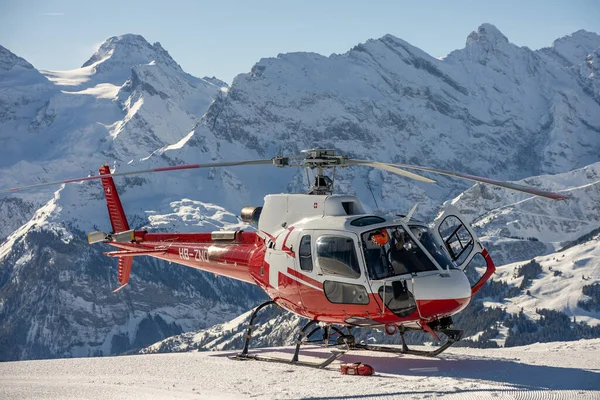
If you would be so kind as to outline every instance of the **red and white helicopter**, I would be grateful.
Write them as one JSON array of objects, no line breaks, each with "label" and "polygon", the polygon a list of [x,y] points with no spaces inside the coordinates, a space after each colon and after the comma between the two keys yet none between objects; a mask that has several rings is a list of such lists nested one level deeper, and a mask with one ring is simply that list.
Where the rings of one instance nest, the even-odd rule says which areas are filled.
[{"label": "red and white helicopter", "polygon": [[[350,159],[331,150],[314,149],[297,156],[279,156],[266,160],[185,165],[111,174],[108,166],[101,166],[98,176],[0,190],[4,193],[43,186],[100,179],[104,188],[112,229],[112,233],[94,232],[88,235],[89,243],[105,243],[120,249],[104,254],[118,258],[118,279],[121,285],[114,292],[128,285],[133,257],[150,256],[258,285],[272,299],[257,307],[251,315],[243,350],[236,358],[287,362],[323,368],[349,350],[360,349],[430,356],[439,354],[461,338],[463,331],[452,329],[452,316],[465,308],[473,296],[495,271],[494,263],[473,232],[454,207],[446,207],[430,227],[413,219],[414,206],[407,216],[391,217],[366,213],[359,199],[353,196],[333,194],[333,180],[324,174],[326,170],[347,167],[354,165],[373,167],[424,182],[434,181],[405,169],[446,175],[497,186],[558,200],[568,199],[565,195],[540,190],[506,182],[430,168]],[[266,195],[263,207],[245,207],[241,212],[242,221],[255,225],[257,231],[220,231],[208,233],[153,233],[142,230],[130,229],[113,180],[117,176],[188,169],[256,165],[272,164],[279,167],[301,167],[314,172],[314,181],[309,194],[282,194]],[[264,307],[275,304],[311,321],[298,332],[295,352],[290,362],[248,353],[255,317]],[[399,333],[402,337],[402,348],[357,344],[352,334],[352,327],[383,327],[388,334]],[[405,331],[426,331],[441,343],[440,334],[446,338],[444,344],[432,351],[409,350],[404,337]],[[302,362],[298,358],[302,343],[313,343],[315,335],[320,344],[334,348],[329,358],[319,363]],[[471,285],[465,273],[465,268],[476,254],[482,254],[487,266],[479,281]]]}]

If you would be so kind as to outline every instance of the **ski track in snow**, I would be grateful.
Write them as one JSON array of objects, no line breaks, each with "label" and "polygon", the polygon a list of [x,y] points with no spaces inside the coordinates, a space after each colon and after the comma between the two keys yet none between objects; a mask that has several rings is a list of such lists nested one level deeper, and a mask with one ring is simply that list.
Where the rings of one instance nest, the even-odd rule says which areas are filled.
[{"label": "ski track in snow", "polygon": [[[183,399],[294,399],[298,398],[313,399],[323,398],[332,399],[421,399],[432,398],[457,399],[600,399],[600,361],[597,356],[600,349],[600,339],[574,342],[557,342],[510,348],[490,349],[451,348],[439,358],[429,358],[370,352],[352,352],[342,358],[343,362],[361,361],[374,367],[377,375],[370,377],[340,375],[338,361],[324,370],[266,362],[229,360],[234,351],[126,356],[116,357],[44,360],[0,363],[0,399],[133,399],[137,398],[152,399],[176,398]],[[300,355],[302,359],[324,358],[328,351],[318,348],[310,348]],[[291,348],[253,350],[257,352],[290,356]]]}]

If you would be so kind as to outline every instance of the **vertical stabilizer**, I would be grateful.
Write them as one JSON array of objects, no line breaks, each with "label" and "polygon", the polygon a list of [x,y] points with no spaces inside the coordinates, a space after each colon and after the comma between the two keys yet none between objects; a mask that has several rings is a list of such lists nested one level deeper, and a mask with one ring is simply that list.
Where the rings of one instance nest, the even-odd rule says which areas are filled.
[{"label": "vertical stabilizer", "polygon": [[[112,177],[108,177],[101,179],[107,204],[110,219],[112,226],[113,233],[127,231],[130,229],[119,197]],[[111,173],[108,165],[103,165],[99,170],[100,175],[106,175]]]},{"label": "vertical stabilizer", "polygon": [[114,293],[120,290],[125,287],[128,283],[133,259],[132,257],[119,257],[118,268],[118,279],[121,285],[117,288],[113,290],[113,294]]}]

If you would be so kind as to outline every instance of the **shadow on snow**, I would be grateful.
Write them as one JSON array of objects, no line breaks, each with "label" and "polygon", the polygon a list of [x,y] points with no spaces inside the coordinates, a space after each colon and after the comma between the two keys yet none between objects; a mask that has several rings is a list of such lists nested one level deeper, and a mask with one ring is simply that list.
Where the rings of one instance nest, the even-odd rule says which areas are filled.
[{"label": "shadow on snow", "polygon": [[[528,391],[533,390],[600,390],[600,373],[583,369],[538,365],[525,364],[507,359],[499,359],[480,357],[465,358],[450,354],[439,358],[430,358],[400,355],[396,356],[384,355],[377,357],[371,352],[367,355],[358,350],[347,354],[340,358],[340,362],[362,362],[373,366],[376,372],[402,376],[439,377],[455,378],[496,382],[506,385],[502,390]],[[303,348],[300,353],[300,360],[305,356],[320,358],[324,358],[329,355],[329,351],[321,348]],[[289,348],[268,349],[252,349],[250,353],[258,354],[265,353],[288,353],[290,360],[294,350]],[[217,356],[232,356],[238,353],[228,352]],[[437,395],[455,393],[453,390],[446,392],[435,392]],[[359,398],[368,396],[358,395],[356,396],[343,396],[343,398]],[[384,394],[386,395],[411,394],[406,392]],[[482,390],[462,390],[476,392]],[[422,394],[425,392],[413,392]]]}]

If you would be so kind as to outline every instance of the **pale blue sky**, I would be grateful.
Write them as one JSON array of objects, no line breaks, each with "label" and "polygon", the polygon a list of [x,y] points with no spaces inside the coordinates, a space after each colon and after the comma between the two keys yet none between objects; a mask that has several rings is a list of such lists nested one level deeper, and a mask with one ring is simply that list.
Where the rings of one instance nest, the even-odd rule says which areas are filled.
[{"label": "pale blue sky", "polygon": [[160,1],[97,0],[93,1],[51,0],[0,0],[0,44],[26,59],[40,69],[71,69],[79,67],[89,58],[100,43],[109,37],[127,33],[141,34],[151,43],[159,41],[186,71],[197,76],[215,76],[230,83],[236,74],[248,71],[261,58],[294,51],[309,51],[327,55],[345,52],[358,43],[389,33],[405,40],[434,56],[443,56],[455,49],[464,47],[466,36],[483,22],[495,24],[514,43],[534,49],[550,46],[553,40],[581,29],[600,33],[600,0],[556,0],[452,1],[317,0],[289,1],[262,0],[252,1],[235,0],[202,1],[182,0]]}]

